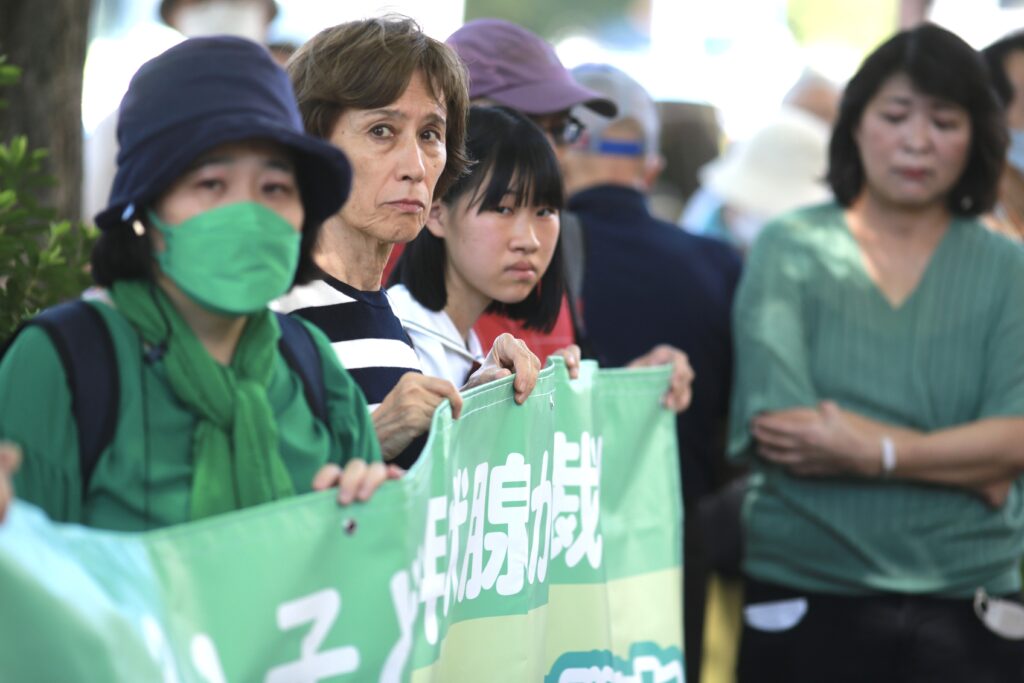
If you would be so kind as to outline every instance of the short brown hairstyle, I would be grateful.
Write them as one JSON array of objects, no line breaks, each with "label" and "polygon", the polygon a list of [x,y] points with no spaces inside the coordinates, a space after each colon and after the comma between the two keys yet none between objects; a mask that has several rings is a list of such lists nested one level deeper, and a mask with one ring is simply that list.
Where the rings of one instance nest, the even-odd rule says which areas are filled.
[{"label": "short brown hairstyle", "polygon": [[298,49],[287,64],[306,132],[328,140],[339,118],[346,109],[373,109],[386,106],[401,97],[417,71],[423,74],[431,93],[446,109],[446,165],[434,190],[434,197],[444,197],[450,185],[466,171],[469,162],[465,149],[465,134],[469,102],[467,73],[457,54],[446,45],[424,34],[417,23],[409,17],[391,15],[349,22],[323,30]]}]

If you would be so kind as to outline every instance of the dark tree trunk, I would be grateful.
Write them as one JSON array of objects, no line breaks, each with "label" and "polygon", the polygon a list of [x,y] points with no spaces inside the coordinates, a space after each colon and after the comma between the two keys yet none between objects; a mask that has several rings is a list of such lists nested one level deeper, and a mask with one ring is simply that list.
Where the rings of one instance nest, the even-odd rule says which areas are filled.
[{"label": "dark tree trunk", "polygon": [[0,0],[0,54],[6,54],[8,63],[22,68],[21,82],[2,93],[9,106],[0,110],[0,141],[8,142],[14,135],[27,134],[30,148],[46,147],[49,151],[47,172],[57,180],[55,187],[44,191],[39,199],[43,204],[54,208],[60,218],[78,219],[80,211],[82,176],[82,146],[81,97],[91,0]]}]

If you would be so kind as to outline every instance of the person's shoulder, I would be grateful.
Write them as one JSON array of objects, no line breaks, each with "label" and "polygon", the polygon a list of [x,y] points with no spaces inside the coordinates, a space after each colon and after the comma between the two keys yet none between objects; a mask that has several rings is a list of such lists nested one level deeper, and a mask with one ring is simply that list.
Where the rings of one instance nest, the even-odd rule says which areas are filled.
[{"label": "person's shoulder", "polygon": [[287,316],[289,319],[302,326],[304,330],[308,333],[320,353],[333,356],[331,341],[326,333],[318,326],[312,322],[300,316]]},{"label": "person's shoulder", "polygon": [[10,368],[25,365],[35,365],[39,364],[43,367],[59,367],[59,358],[57,350],[49,333],[40,326],[29,324],[17,331],[16,335],[6,341],[0,359],[0,368]]},{"label": "person's shoulder", "polygon": [[[27,333],[34,339],[38,333],[51,340],[55,334],[62,336],[71,336],[87,334],[92,338],[106,330],[115,344],[124,339],[137,342],[138,335],[135,329],[125,316],[120,312],[105,289],[94,287],[84,291],[80,298],[68,301],[44,310],[34,317],[25,321],[19,331],[14,332],[18,338]],[[98,328],[90,324],[83,329],[82,314],[91,310],[103,327]],[[48,313],[58,313],[58,316],[47,316]],[[8,342],[14,342],[13,336]]]},{"label": "person's shoulder", "polygon": [[800,208],[781,215],[768,222],[756,239],[753,246],[754,250],[767,248],[784,249],[812,246],[823,241],[828,242],[833,239],[836,232],[845,230],[845,216],[843,207],[833,201]]},{"label": "person's shoulder", "polygon": [[688,251],[697,255],[702,259],[710,259],[716,262],[739,265],[742,260],[741,254],[737,248],[723,240],[708,236],[691,233],[672,224],[665,223],[673,227],[675,234],[673,239],[680,243]]},{"label": "person's shoulder", "polygon": [[123,340],[129,341],[133,346],[139,342],[138,333],[134,326],[117,308],[107,288],[93,287],[83,292],[81,299],[99,313],[116,344]]},{"label": "person's shoulder", "polygon": [[1020,310],[1022,298],[1024,298],[1024,245],[1001,233],[995,232],[982,225],[972,228],[972,235],[979,243],[983,243],[984,257],[975,260],[980,268],[984,269],[985,276],[994,278],[998,283],[997,287],[1005,291],[1010,305]]},{"label": "person's shoulder", "polygon": [[651,215],[645,222],[645,232],[654,236],[654,241],[656,245],[671,249],[715,257],[727,258],[732,255],[739,255],[738,251],[730,245],[716,238],[691,232],[675,223],[670,222],[659,217]]},{"label": "person's shoulder", "polygon": [[301,285],[295,286],[287,293],[271,302],[270,307],[274,310],[283,313],[289,313],[305,309],[352,303],[356,300],[351,294],[331,285],[327,281],[320,279]]},{"label": "person's shoulder", "polygon": [[767,224],[766,231],[770,228],[783,232],[798,233],[802,231],[825,230],[833,230],[845,225],[845,208],[833,200],[828,202],[801,207],[779,215]]},{"label": "person's shoulder", "polygon": [[739,250],[730,244],[714,237],[694,234],[665,221],[664,225],[670,227],[672,232],[666,235],[666,246],[672,245],[663,253],[677,262],[687,265],[685,270],[698,278],[709,281],[735,283],[742,269],[743,258]]},{"label": "person's shoulder", "polygon": [[419,349],[429,342],[438,342],[442,341],[453,332],[452,326],[444,311],[432,311],[419,302],[404,285],[398,284],[387,289],[387,295],[394,313],[400,321],[407,334],[412,338],[414,346]]},{"label": "person's shoulder", "polygon": [[399,319],[405,319],[414,316],[423,309],[422,305],[414,298],[406,286],[402,284],[394,284],[386,290],[386,295],[392,310]]},{"label": "person's shoulder", "polygon": [[433,329],[439,327],[439,320],[444,314],[438,311],[432,311],[418,301],[404,285],[396,284],[386,290],[386,295],[394,314],[408,331],[411,327]]},{"label": "person's shoulder", "polygon": [[458,386],[464,378],[452,376],[448,355],[449,351],[458,351],[460,344],[457,338],[458,334],[445,311],[432,311],[416,300],[408,289],[402,285],[395,285],[387,289],[387,294],[402,325],[412,344],[425,375],[448,379]]},{"label": "person's shoulder", "polygon": [[961,218],[954,220],[952,227],[957,233],[961,241],[967,246],[980,252],[989,264],[995,259],[1006,267],[1018,271],[1024,267],[1024,244],[1015,241],[1003,233],[991,229],[976,219]]},{"label": "person's shoulder", "polygon": [[831,263],[838,253],[843,253],[849,236],[844,209],[835,202],[801,208],[781,215],[767,223],[755,240],[746,256],[743,269],[750,277],[762,277],[764,273],[784,274],[786,279],[809,282],[814,280],[823,264]]},{"label": "person's shoulder", "polygon": [[[107,344],[115,362],[124,355],[120,347],[137,342],[137,334],[124,316],[117,311],[109,297],[101,290],[88,290],[81,299],[60,305],[85,307],[98,314],[101,327],[97,327],[81,316],[86,309],[65,310],[56,317],[43,315],[57,311],[49,308],[34,318],[27,320],[0,348],[3,354],[0,359],[5,366],[27,364],[36,368],[40,372],[59,369],[62,373],[71,344],[89,344],[94,351],[97,344]],[[106,337],[104,330],[111,336]]]}]

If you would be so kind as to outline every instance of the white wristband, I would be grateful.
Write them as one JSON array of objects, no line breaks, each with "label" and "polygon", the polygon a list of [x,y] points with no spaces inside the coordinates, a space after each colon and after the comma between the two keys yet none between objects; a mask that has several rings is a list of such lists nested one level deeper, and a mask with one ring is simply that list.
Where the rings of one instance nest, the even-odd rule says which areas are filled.
[{"label": "white wristband", "polygon": [[882,436],[880,441],[881,445],[881,477],[889,477],[895,469],[897,464],[897,455],[895,445],[891,437],[887,436]]}]

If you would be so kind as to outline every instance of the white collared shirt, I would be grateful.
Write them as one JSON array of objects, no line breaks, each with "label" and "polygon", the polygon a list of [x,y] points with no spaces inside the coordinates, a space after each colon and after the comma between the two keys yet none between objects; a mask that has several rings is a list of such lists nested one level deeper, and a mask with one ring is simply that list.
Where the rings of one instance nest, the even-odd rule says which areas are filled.
[{"label": "white collared shirt", "polygon": [[447,379],[457,387],[463,386],[474,364],[484,362],[484,353],[476,333],[471,329],[465,342],[449,316],[443,311],[431,311],[419,303],[403,285],[395,285],[386,290],[392,307],[410,338],[421,363],[424,374]]}]

